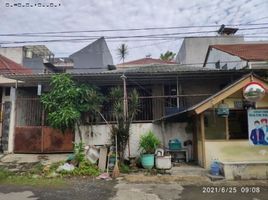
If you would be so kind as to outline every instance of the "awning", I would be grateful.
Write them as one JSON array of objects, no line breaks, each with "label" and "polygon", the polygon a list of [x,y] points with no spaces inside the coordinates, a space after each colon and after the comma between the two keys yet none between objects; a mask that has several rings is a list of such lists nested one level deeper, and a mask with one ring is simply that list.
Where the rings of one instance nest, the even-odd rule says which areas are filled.
[{"label": "awning", "polygon": [[18,81],[14,79],[7,78],[2,76],[0,76],[0,87],[1,85],[4,86],[14,86],[18,83],[22,83],[22,81]]},{"label": "awning", "polygon": [[268,83],[264,80],[254,74],[250,73],[220,91],[206,99],[195,105],[187,109],[170,115],[164,116],[162,118],[152,121],[155,123],[162,122],[160,121],[164,121],[175,122],[173,121],[180,122],[187,121],[191,115],[195,114],[197,115],[205,111],[210,108],[212,108],[217,104],[229,96],[238,91],[242,89],[248,84],[253,81],[261,83],[265,88],[268,88]]}]

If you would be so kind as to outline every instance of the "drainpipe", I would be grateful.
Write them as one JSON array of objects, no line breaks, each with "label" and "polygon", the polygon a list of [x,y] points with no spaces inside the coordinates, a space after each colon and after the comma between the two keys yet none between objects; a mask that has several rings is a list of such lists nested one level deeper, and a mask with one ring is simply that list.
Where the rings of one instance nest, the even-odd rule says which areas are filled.
[{"label": "drainpipe", "polygon": [[177,99],[176,97],[177,101],[177,108],[181,107],[180,106],[180,100],[178,96],[180,93],[180,87],[178,79],[178,75],[177,77],[177,86],[176,84],[177,88],[176,90],[177,92]]}]

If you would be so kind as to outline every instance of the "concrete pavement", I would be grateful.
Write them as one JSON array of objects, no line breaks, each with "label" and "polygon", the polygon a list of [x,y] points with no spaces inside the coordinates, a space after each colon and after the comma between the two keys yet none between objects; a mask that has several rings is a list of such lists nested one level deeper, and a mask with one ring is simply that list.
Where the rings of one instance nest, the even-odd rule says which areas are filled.
[{"label": "concrete pavement", "polygon": [[68,186],[60,188],[43,188],[22,186],[6,185],[0,185],[0,200],[50,200],[100,200],[173,200],[220,200],[267,200],[268,194],[268,185],[267,181],[253,181],[255,180],[230,182],[224,181],[215,183],[204,181],[200,179],[193,182],[178,180],[169,182],[167,179],[161,179],[157,182],[148,181],[150,182],[141,181],[140,183],[127,181],[121,178],[116,181],[114,180],[110,181],[78,178],[76,179],[65,179],[69,182]]}]

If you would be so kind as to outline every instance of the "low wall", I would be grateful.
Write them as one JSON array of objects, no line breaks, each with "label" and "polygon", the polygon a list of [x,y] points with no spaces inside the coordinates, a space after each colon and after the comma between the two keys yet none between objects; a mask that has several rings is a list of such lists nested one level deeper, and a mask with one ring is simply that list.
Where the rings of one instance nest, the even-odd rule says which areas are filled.
[{"label": "low wall", "polygon": [[268,160],[268,146],[254,146],[250,145],[248,140],[238,140],[236,141],[232,140],[227,141],[205,141],[206,163],[206,168],[209,168],[213,160],[216,159],[224,163],[226,163],[225,168],[226,179],[267,179],[268,169],[268,163],[266,164]]},{"label": "low wall", "polygon": [[222,165],[224,172],[225,179],[230,180],[237,180],[256,179],[268,179],[268,161],[254,161],[256,162],[250,161],[252,162],[223,162]]},{"label": "low wall", "polygon": [[[192,134],[186,133],[185,131],[186,123],[169,123],[165,124],[164,129],[164,136],[161,130],[161,126],[156,124],[150,123],[134,123],[131,125],[130,146],[130,156],[138,156],[140,153],[138,149],[139,141],[140,136],[150,130],[152,130],[161,141],[162,144],[168,145],[168,140],[177,138],[181,141],[186,141],[184,140],[192,139]],[[92,126],[81,126],[83,140],[86,144],[91,145],[101,145],[110,144],[111,133],[109,127],[106,125],[96,125]],[[77,130],[75,140],[75,141],[79,141]],[[125,153],[128,155],[128,152]]]}]

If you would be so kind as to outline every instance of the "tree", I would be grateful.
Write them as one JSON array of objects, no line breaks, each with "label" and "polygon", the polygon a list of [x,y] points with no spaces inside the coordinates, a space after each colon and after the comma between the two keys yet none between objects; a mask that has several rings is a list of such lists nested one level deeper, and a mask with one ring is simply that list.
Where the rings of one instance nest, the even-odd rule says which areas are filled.
[{"label": "tree", "polygon": [[128,50],[128,46],[125,44],[121,44],[117,49],[117,53],[120,60],[121,61],[122,60],[124,64],[125,59],[129,52]]},{"label": "tree", "polygon": [[123,162],[124,158],[124,155],[126,148],[130,135],[130,127],[133,120],[138,111],[139,103],[139,96],[137,90],[134,89],[134,90],[130,92],[128,104],[128,109],[127,116],[125,116],[124,112],[123,91],[121,88],[117,87],[112,89],[110,92],[110,97],[112,102],[113,112],[116,119],[116,125],[112,125],[112,140],[114,143],[114,138],[117,137],[118,148],[119,156],[120,161]]},{"label": "tree", "polygon": [[71,78],[69,74],[56,74],[58,75],[53,75],[50,83],[51,89],[48,93],[41,95],[41,101],[44,105],[45,109],[48,113],[48,124],[54,128],[59,129],[63,132],[68,129],[75,130],[75,127],[77,127],[79,135],[80,140],[82,143],[82,136],[80,128],[81,120],[81,114],[84,112],[90,112],[93,116],[100,111],[103,98],[98,92],[96,88],[85,85],[77,85]]},{"label": "tree", "polygon": [[170,61],[174,60],[174,59],[176,55],[177,54],[172,52],[172,51],[169,51],[165,52],[166,53],[160,55],[160,59],[164,61]]}]

